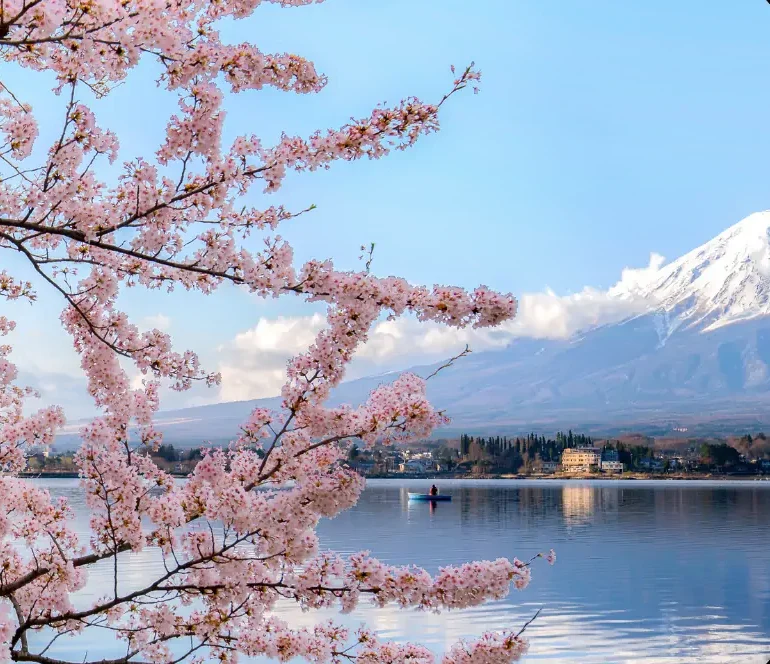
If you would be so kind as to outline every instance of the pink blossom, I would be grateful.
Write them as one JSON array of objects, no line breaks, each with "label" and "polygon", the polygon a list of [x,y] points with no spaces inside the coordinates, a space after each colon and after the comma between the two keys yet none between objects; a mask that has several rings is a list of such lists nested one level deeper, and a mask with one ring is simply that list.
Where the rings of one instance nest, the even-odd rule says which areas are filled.
[{"label": "pink blossom", "polygon": [[[64,637],[89,632],[119,640],[124,662],[236,662],[239,655],[336,663],[353,656],[362,664],[429,664],[436,658],[421,645],[384,643],[364,628],[353,634],[332,622],[297,630],[271,613],[279,599],[288,598],[307,610],[334,606],[349,612],[361,601],[433,611],[462,609],[500,598],[529,584],[530,566],[514,558],[475,562],[444,568],[432,575],[417,566],[389,566],[364,552],[347,557],[320,552],[315,526],[357,503],[365,481],[345,465],[348,444],[397,443],[425,437],[448,419],[427,400],[425,380],[409,373],[373,391],[360,406],[329,406],[328,398],[379,318],[409,315],[455,327],[496,325],[516,315],[516,299],[481,286],[471,292],[452,286],[417,287],[400,278],[337,269],[328,258],[296,262],[292,245],[277,232],[307,210],[254,206],[254,192],[278,192],[291,171],[325,170],[340,160],[376,159],[411,146],[439,128],[439,112],[449,97],[480,79],[471,66],[458,74],[448,94],[434,104],[410,98],[309,136],[283,135],[273,142],[245,134],[224,145],[225,94],[269,87],[302,95],[323,89],[327,78],[301,55],[265,53],[252,44],[223,44],[217,31],[222,19],[241,19],[256,11],[262,0],[159,2],[154,0],[4,1],[1,43],[3,59],[27,70],[29,90],[54,79],[63,123],[39,133],[37,111],[23,100],[24,92],[0,87],[0,141],[4,143],[0,182],[0,248],[17,253],[37,277],[35,284],[0,270],[0,299],[36,301],[36,287],[47,288],[64,303],[60,322],[70,335],[99,417],[81,428],[77,464],[90,515],[90,536],[81,541],[66,502],[19,478],[31,448],[47,449],[66,420],[62,408],[30,408],[33,391],[18,385],[9,345],[0,346],[0,660],[58,661],[30,633]],[[229,447],[207,449],[188,481],[178,485],[151,460],[163,437],[153,426],[163,384],[184,392],[196,382],[217,385],[219,374],[205,371],[194,351],[176,349],[165,331],[139,329],[119,307],[120,294],[131,288],[197,291],[208,296],[224,284],[233,284],[260,297],[296,296],[325,307],[327,324],[308,349],[289,362],[279,409],[254,409]],[[133,157],[82,99],[109,95],[143,59],[153,60],[160,73],[158,84],[179,103],[155,154]],[[494,664],[517,660],[527,646],[519,636],[503,632],[451,647],[444,664]],[[157,547],[164,569],[133,594],[121,588],[127,558],[147,547]],[[113,578],[101,597],[74,604],[72,596],[85,586],[89,569],[101,562],[113,570]],[[116,182],[103,177],[103,163],[125,158]],[[15,322],[0,316],[0,337],[14,330]],[[280,6],[303,6],[314,0],[270,0]],[[128,367],[141,374],[139,386],[129,378]],[[55,136],[51,145],[39,145],[40,136]]]}]

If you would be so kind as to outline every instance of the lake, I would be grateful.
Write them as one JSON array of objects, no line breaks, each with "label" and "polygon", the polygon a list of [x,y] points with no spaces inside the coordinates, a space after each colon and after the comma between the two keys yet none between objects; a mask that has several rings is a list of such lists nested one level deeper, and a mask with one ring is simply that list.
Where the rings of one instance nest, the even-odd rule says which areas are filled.
[{"label": "lake", "polygon": [[[770,658],[770,482],[713,482],[477,480],[441,481],[440,492],[452,494],[452,502],[432,505],[408,501],[408,490],[427,491],[430,481],[370,480],[357,507],[318,527],[323,547],[346,553],[367,549],[383,561],[394,564],[417,563],[434,573],[440,566],[503,556],[527,559],[540,551],[557,550],[556,566],[536,560],[531,585],[522,592],[514,591],[507,599],[480,608],[436,615],[361,606],[349,617],[331,613],[301,613],[291,606],[281,606],[278,613],[300,625],[309,625],[331,616],[351,626],[365,621],[386,639],[419,641],[440,653],[459,637],[471,637],[489,629],[518,628],[542,608],[541,614],[526,631],[532,645],[525,662],[728,662],[765,664]],[[76,480],[34,480],[72,501],[84,533],[87,517]],[[151,574],[158,562],[149,551],[133,558],[129,568],[135,579]],[[109,574],[108,566],[94,571],[85,595],[95,593]],[[83,645],[63,645],[59,653],[82,659]],[[102,651],[98,643],[90,645],[91,654]]]}]

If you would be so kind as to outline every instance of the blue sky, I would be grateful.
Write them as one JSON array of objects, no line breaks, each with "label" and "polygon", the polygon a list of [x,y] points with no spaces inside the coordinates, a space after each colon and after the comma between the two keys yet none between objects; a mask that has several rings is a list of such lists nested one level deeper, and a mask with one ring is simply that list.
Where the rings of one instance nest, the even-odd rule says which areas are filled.
[{"label": "blue sky", "polygon": [[[454,97],[442,117],[442,131],[382,161],[335,165],[329,172],[290,177],[282,192],[266,201],[300,208],[314,202],[319,208],[282,231],[295,245],[298,259],[332,256],[340,267],[356,268],[360,244],[376,241],[375,273],[399,275],[420,283],[484,284],[513,293],[580,293],[587,285],[601,292],[617,282],[624,267],[645,267],[653,250],[674,259],[754,211],[770,208],[766,160],[770,150],[770,6],[760,0],[739,3],[714,0],[567,3],[543,0],[421,0],[328,0],[320,4],[291,10],[265,4],[248,20],[223,27],[227,39],[255,41],[264,51],[291,51],[312,59],[330,82],[321,94],[300,96],[272,91],[242,94],[228,100],[227,137],[254,132],[270,143],[283,131],[305,134],[367,114],[380,100],[394,103],[408,95],[437,101],[451,83],[450,64],[460,66],[474,59],[483,73],[482,92]],[[163,321],[181,345],[194,348],[215,365],[238,337],[263,322],[313,314],[297,300],[259,301],[232,288],[214,298],[134,294],[124,304],[136,316]],[[107,100],[94,105],[101,123],[119,131],[126,159],[155,150],[176,99],[154,89],[152,66],[145,66]],[[43,336],[56,357],[19,348],[15,360],[33,374],[43,371],[73,375],[66,336],[52,331],[60,304],[44,295],[35,313],[25,308],[17,320]],[[3,78],[35,106],[44,123],[42,139],[55,130],[58,105],[28,83],[33,79],[45,86],[44,77],[8,71]],[[221,398],[261,396],[265,387],[219,394]],[[386,365],[415,360],[393,348]],[[277,357],[295,350],[275,342]],[[197,315],[205,302],[206,317]]]}]

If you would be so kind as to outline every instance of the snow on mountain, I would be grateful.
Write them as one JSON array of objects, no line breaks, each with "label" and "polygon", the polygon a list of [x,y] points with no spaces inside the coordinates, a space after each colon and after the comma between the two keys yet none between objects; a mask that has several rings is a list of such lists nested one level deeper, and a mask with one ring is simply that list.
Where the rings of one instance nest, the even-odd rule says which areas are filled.
[{"label": "snow on mountain", "polygon": [[[634,304],[630,311],[646,311],[612,324],[594,326],[567,340],[517,338],[507,348],[474,353],[441,373],[427,388],[432,402],[453,417],[452,432],[554,430],[558,427],[604,432],[628,429],[669,432],[673,426],[704,427],[703,432],[757,430],[770,423],[770,211],[753,214],[696,249],[667,265],[655,254],[648,269],[628,271],[609,295]],[[257,404],[270,408],[278,406],[277,399],[218,404],[158,414],[157,425],[174,444],[198,444],[203,440],[223,442],[237,435],[239,425]],[[398,376],[399,371],[343,383],[332,393],[332,403],[361,403],[373,388]],[[429,375],[436,366],[411,368],[417,375]]]},{"label": "snow on mountain", "polygon": [[650,271],[647,279],[614,290],[611,294],[623,299],[638,299],[646,301],[659,311],[662,343],[680,327],[689,328],[697,326],[704,331],[710,331],[731,323],[748,320],[770,314],[770,210],[753,214],[728,229],[710,241],[669,264]]}]

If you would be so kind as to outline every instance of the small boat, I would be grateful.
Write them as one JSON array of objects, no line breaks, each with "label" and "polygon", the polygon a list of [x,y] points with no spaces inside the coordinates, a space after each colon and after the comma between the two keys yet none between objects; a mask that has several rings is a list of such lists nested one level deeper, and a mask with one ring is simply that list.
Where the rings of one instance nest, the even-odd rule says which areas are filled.
[{"label": "small boat", "polygon": [[432,502],[441,501],[451,501],[452,498],[451,495],[440,495],[442,494],[435,495],[416,493],[409,492],[409,500],[420,501]]}]

